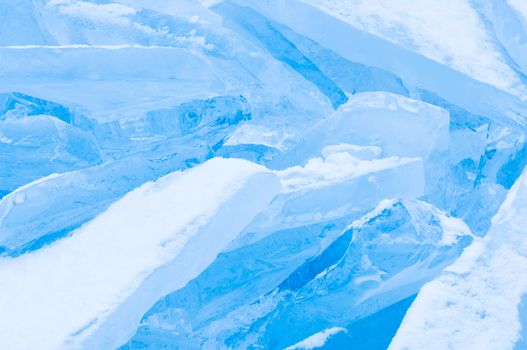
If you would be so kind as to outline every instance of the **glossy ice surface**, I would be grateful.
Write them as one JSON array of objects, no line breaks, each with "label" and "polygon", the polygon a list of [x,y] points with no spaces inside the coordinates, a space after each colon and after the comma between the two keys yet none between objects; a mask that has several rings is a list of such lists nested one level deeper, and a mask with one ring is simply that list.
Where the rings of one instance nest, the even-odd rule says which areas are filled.
[{"label": "glossy ice surface", "polygon": [[518,0],[0,0],[0,349],[394,349],[523,349],[527,347],[527,175],[523,170],[527,162],[527,5]]}]

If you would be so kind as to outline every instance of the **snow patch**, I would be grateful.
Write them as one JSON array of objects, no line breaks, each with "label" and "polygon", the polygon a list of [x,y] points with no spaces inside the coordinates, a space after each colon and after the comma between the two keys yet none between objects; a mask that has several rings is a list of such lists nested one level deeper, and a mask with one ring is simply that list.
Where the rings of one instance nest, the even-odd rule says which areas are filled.
[{"label": "snow patch", "polygon": [[527,213],[527,170],[511,189],[506,200],[492,221],[492,227],[484,239],[477,240],[465,250],[459,259],[444,270],[443,274],[423,287],[405,317],[390,346],[390,350],[435,349],[512,349],[520,338],[522,326],[519,317],[519,310],[522,299],[527,293],[527,241],[525,232]]},{"label": "snow patch", "polygon": [[[527,91],[520,79],[508,65],[493,42],[493,38],[487,33],[483,24],[468,0],[448,0],[439,2],[434,0],[411,1],[407,0],[351,0],[347,1],[335,0],[302,0],[360,29],[384,38],[436,61],[447,65],[476,79],[523,97],[527,97]],[[526,9],[523,0],[508,0],[517,5],[521,2],[518,8]]]},{"label": "snow patch", "polygon": [[0,347],[7,349],[52,349],[81,346],[85,348],[115,348],[133,331],[134,325],[156,300],[175,289],[180,288],[202,271],[253,217],[266,206],[279,190],[279,183],[275,176],[263,167],[243,160],[216,158],[187,171],[170,174],[153,183],[148,183],[129,193],[98,217],[75,231],[70,236],[47,247],[16,258],[1,258],[0,264]]},{"label": "snow patch", "polygon": [[347,228],[350,229],[355,228],[359,228],[365,225],[366,223],[374,218],[379,216],[383,211],[391,209],[395,204],[399,202],[398,200],[394,199],[384,199],[371,211],[362,217],[358,219],[353,221],[351,225]]},{"label": "snow patch", "polygon": [[362,160],[368,160],[372,159],[377,158],[381,155],[382,151],[381,147],[373,146],[361,146],[343,143],[340,144],[327,146],[323,148],[321,152],[324,158],[326,158],[333,154],[340,153],[344,152],[350,154],[355,157]]},{"label": "snow patch", "polygon": [[326,343],[328,339],[334,335],[342,332],[346,332],[346,329],[341,327],[333,327],[325,330],[312,335],[309,337],[293,345],[286,348],[285,350],[309,350],[322,347]]},{"label": "snow patch", "polygon": [[[380,159],[376,159],[364,160],[356,157],[358,150],[363,151],[366,149],[355,146],[332,145],[322,150],[323,157],[319,157],[311,158],[304,167],[296,166],[277,172],[281,179],[284,193],[293,192],[302,190],[323,187],[335,183],[377,172],[387,169],[415,162],[421,162],[420,158],[398,157],[391,157]],[[379,151],[375,148],[373,152],[374,153]]]}]

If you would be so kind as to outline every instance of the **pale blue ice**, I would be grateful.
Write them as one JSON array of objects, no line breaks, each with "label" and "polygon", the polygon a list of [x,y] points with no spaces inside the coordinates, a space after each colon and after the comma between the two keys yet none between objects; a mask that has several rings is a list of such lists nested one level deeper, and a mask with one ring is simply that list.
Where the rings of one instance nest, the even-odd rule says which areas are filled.
[{"label": "pale blue ice", "polygon": [[[361,0],[0,0],[0,301],[0,349],[414,349],[481,349],[475,330],[488,337],[488,349],[520,349],[527,344],[527,280],[506,278],[500,273],[527,277],[527,218],[522,195],[527,161],[527,7],[521,0],[461,0],[456,2]],[[458,316],[473,311],[473,303],[479,303],[482,319]],[[494,319],[501,326],[488,329]]]}]

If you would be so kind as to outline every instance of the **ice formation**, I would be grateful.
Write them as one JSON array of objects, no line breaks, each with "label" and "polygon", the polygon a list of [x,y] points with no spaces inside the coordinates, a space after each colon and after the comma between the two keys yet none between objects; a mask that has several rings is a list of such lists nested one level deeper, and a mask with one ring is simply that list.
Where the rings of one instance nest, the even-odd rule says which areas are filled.
[{"label": "ice formation", "polygon": [[369,0],[0,0],[0,349],[16,350],[53,349],[439,349],[527,349],[527,242],[524,223],[527,186],[527,7],[522,0],[451,0],[445,1]]},{"label": "ice formation", "polygon": [[64,347],[111,348],[126,340],[134,324],[156,299],[173,290],[180,288],[204,269],[222,249],[270,200],[280,188],[277,177],[262,167],[243,160],[213,159],[186,172],[169,174],[153,183],[148,183],[127,194],[94,220],[71,232],[71,236],[40,250],[0,262],[2,298],[1,334],[2,344],[7,348],[30,348],[51,349]]},{"label": "ice formation", "polygon": [[485,237],[477,241],[437,278],[423,287],[408,312],[389,349],[414,349],[477,348],[496,349],[511,348],[520,349],[527,345],[521,321],[525,319],[525,300],[527,293],[527,275],[524,273],[527,267],[527,241],[523,232],[525,216],[527,212],[527,173],[525,173],[510,190],[505,201],[492,221],[492,226]]}]

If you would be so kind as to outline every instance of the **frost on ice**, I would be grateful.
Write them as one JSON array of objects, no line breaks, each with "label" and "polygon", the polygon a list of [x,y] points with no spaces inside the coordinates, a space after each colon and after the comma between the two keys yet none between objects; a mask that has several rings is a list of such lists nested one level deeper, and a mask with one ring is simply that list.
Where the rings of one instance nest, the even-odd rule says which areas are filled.
[{"label": "frost on ice", "polygon": [[527,156],[527,8],[521,0],[436,1],[376,0],[0,0],[0,349],[345,349],[522,349],[527,347],[527,266],[523,225]]},{"label": "frost on ice", "polygon": [[117,346],[133,332],[134,324],[155,300],[166,293],[182,287],[191,279],[197,276],[252,218],[260,210],[270,201],[279,188],[278,178],[263,168],[242,160],[213,159],[203,165],[182,173],[174,173],[134,190],[115,203],[104,213],[75,231],[67,238],[36,252],[0,261],[2,314],[0,318],[2,343],[6,348],[17,349],[31,348],[50,349],[65,347],[110,348]]},{"label": "frost on ice", "polygon": [[442,349],[451,348],[520,349],[526,345],[525,332],[525,300],[527,293],[527,239],[524,232],[527,209],[527,173],[524,173],[512,188],[500,209],[492,221],[492,225],[485,238],[478,240],[463,253],[456,262],[445,269],[441,276],[424,286],[405,317],[401,326],[389,349]]}]

